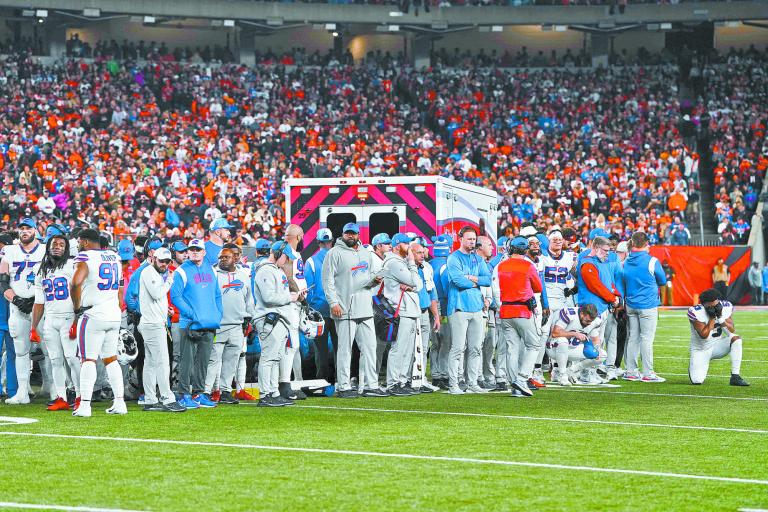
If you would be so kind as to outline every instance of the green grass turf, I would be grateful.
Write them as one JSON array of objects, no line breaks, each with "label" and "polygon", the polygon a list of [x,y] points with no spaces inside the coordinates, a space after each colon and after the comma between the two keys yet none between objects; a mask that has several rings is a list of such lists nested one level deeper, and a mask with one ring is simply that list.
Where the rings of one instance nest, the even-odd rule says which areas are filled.
[{"label": "green grass turf", "polygon": [[[133,443],[124,441],[0,435],[0,478],[4,483],[0,501],[145,510],[508,510],[524,506],[526,510],[736,510],[740,508],[768,508],[768,485],[549,468],[521,467],[464,462],[375,457],[370,455],[295,452],[239,447]],[[143,413],[133,404],[127,417],[112,417],[102,412],[108,404],[95,404],[92,419],[73,418],[67,413],[48,413],[40,400],[29,407],[0,406],[0,416],[21,416],[40,420],[30,425],[0,426],[0,431],[208,442],[287,447],[312,448],[570,465],[768,480],[768,433],[692,430],[645,426],[545,421],[531,419],[437,415],[297,407],[265,410],[247,404],[178,414]],[[345,400],[320,398],[301,403],[306,406],[456,412],[541,418],[561,418],[768,430],[768,312],[738,312],[734,320],[745,341],[743,376],[753,384],[749,389],[728,387],[729,360],[714,361],[704,386],[687,385],[687,370],[688,323],[684,311],[662,311],[656,340],[657,372],[669,380],[664,384],[621,383],[621,389],[577,390],[540,390],[532,400],[513,399],[504,394],[453,396],[439,394],[402,398]],[[628,392],[759,398],[755,401],[616,393]]]}]

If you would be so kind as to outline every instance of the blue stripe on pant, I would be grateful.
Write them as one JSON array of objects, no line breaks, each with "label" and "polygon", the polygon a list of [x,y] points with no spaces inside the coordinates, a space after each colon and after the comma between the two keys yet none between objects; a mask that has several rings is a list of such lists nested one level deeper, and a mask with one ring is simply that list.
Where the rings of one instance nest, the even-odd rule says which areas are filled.
[{"label": "blue stripe on pant", "polygon": [[14,346],[12,337],[10,335],[8,330],[0,330],[0,344],[3,344],[6,352],[6,384],[5,389],[7,396],[11,397],[15,396],[18,388],[16,373],[15,359],[16,359]]}]

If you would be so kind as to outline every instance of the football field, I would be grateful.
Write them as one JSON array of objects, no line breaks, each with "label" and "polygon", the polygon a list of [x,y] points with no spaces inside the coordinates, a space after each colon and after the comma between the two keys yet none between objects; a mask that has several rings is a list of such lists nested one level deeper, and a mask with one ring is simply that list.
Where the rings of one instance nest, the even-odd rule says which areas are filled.
[{"label": "football field", "polygon": [[142,412],[133,402],[126,417],[105,415],[106,404],[95,404],[91,419],[72,418],[68,412],[46,412],[42,398],[29,406],[0,406],[1,509],[186,511],[305,510],[614,510],[651,511],[768,509],[768,312],[742,311],[734,314],[737,330],[745,340],[742,374],[752,387],[729,387],[730,359],[713,361],[705,385],[689,386],[687,375],[689,329],[685,310],[662,310],[655,346],[656,370],[669,381],[660,384],[620,382],[620,387],[555,387],[539,390],[532,399],[514,399],[507,393],[453,396],[444,393],[400,398],[313,398],[283,409],[266,409],[244,404],[170,414]]}]

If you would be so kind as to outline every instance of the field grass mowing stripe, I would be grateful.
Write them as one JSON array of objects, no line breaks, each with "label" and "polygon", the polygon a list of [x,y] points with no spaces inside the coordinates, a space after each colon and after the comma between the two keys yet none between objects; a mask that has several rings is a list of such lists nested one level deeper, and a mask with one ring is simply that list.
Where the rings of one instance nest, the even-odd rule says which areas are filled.
[{"label": "field grass mowing stripe", "polygon": [[88,512],[144,512],[134,510],[79,506],[71,506],[44,504],[19,503],[13,502],[0,502],[0,508],[7,509],[22,509],[45,510],[67,511]]},{"label": "field grass mowing stripe", "polygon": [[[687,373],[675,373],[663,372],[663,375],[678,376],[684,376],[688,377],[690,375]],[[726,378],[730,379],[731,375],[714,375],[708,374],[706,378]],[[748,376],[748,380],[759,379],[768,379],[768,377],[764,376]]]},{"label": "field grass mowing stripe", "polygon": [[605,391],[582,388],[574,389],[566,387],[549,386],[544,390],[555,390],[575,392],[603,393],[610,394],[635,395],[645,396],[674,397],[705,399],[719,399],[726,400],[749,401],[759,401],[764,402],[768,401],[768,398],[748,397],[719,396],[711,395],[680,394],[664,393],[637,392],[621,391]]},{"label": "field grass mowing stripe", "polygon": [[390,409],[355,407],[296,405],[295,408],[314,409],[325,409],[345,411],[354,411],[388,413],[406,414],[456,416],[532,421],[545,421],[569,423],[611,425],[633,427],[662,428],[732,432],[758,434],[768,434],[768,430],[718,427],[691,425],[683,425],[648,423],[582,419],[509,415],[502,415],[482,413],[473,413],[442,411]]},{"label": "field grass mowing stripe", "polygon": [[17,432],[0,432],[0,435],[98,441],[187,446],[213,447],[258,450],[368,457],[444,462],[515,467],[524,467],[573,471],[588,471],[600,473],[620,474],[646,476],[666,479],[670,478],[768,486],[768,480],[708,475],[597,467],[591,466],[579,466],[520,461],[425,455],[316,448],[244,444],[163,439],[151,439],[99,436]]}]

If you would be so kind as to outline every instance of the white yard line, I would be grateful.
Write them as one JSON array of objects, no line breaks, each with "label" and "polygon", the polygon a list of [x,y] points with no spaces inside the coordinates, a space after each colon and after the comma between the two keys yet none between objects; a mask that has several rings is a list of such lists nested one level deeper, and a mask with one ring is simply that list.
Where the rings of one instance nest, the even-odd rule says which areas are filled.
[{"label": "white yard line", "polygon": [[441,411],[394,409],[355,407],[297,405],[296,408],[315,409],[326,409],[338,411],[368,412],[425,415],[434,415],[499,419],[533,421],[609,425],[633,427],[661,428],[731,432],[759,434],[768,434],[768,430],[703,426],[693,425],[683,425],[652,423],[630,422],[568,418],[509,415]]},{"label": "white yard line", "polygon": [[556,469],[570,471],[634,475],[656,477],[666,479],[670,478],[768,486],[768,480],[735,477],[650,471],[589,466],[581,466],[518,461],[410,454],[297,447],[226,443],[156,439],[147,439],[116,437],[14,432],[0,432],[0,435],[36,437],[60,439],[116,442],[185,446],[216,447],[254,450],[322,454],[399,459],[439,462],[451,462],[467,464]]},{"label": "white yard line", "polygon": [[[580,388],[576,389],[567,387],[549,386],[544,390],[555,390],[577,392],[604,393],[630,395],[652,396],[665,397],[679,397],[705,399],[717,399],[743,401],[753,401],[768,402],[768,398],[750,397],[717,396],[713,395],[680,394],[641,392],[617,391],[603,391],[595,389]],[[648,384],[650,387],[654,384]]]},{"label": "white yard line", "polygon": [[143,512],[132,510],[96,507],[74,506],[55,505],[9,502],[0,502],[0,509],[21,509],[66,511],[89,512]]},{"label": "white yard line", "polygon": [[[678,360],[682,360],[689,361],[691,357],[669,356],[654,356],[655,359]],[[763,363],[768,363],[768,360],[758,360],[746,359],[742,359],[742,362]]]},{"label": "white yard line", "polygon": [[[689,373],[675,373],[663,372],[663,376],[671,375],[672,376],[689,376]],[[708,374],[706,378],[726,378],[730,379],[731,375],[716,375]],[[764,376],[749,376],[745,378],[749,380],[760,379],[768,379],[768,377]]]}]

